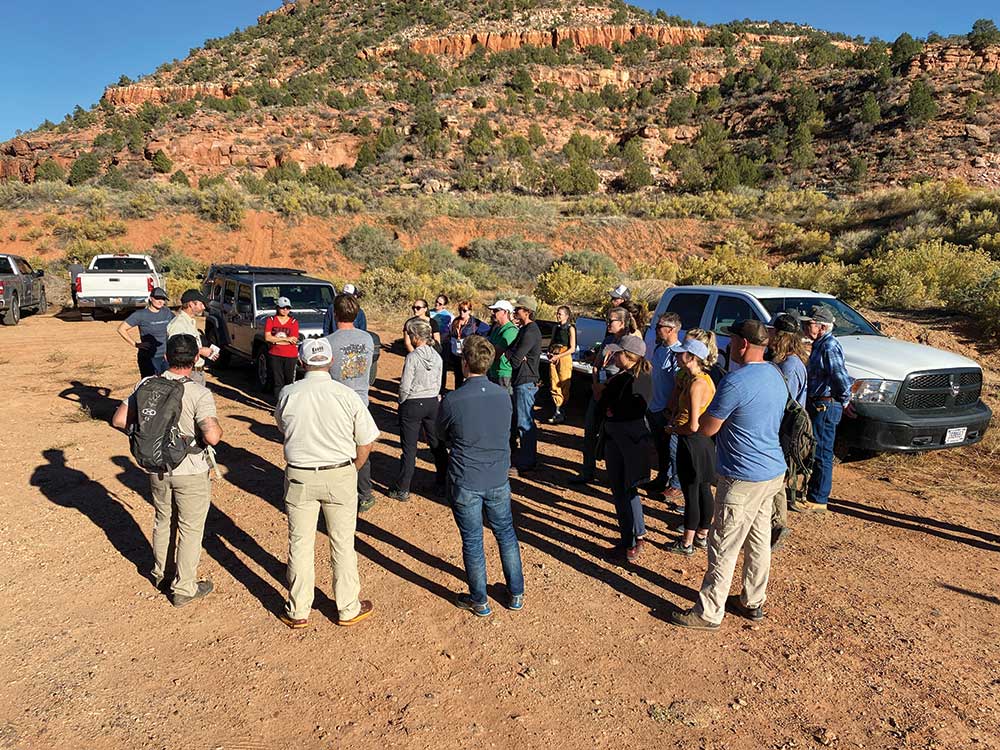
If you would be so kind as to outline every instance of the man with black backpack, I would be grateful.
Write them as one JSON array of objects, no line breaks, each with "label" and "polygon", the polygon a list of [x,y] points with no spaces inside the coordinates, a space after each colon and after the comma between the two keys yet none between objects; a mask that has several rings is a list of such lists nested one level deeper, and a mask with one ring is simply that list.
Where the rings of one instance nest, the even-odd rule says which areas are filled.
[{"label": "man with black backpack", "polygon": [[[690,611],[672,613],[671,623],[681,627],[703,630],[718,630],[727,609],[755,622],[762,619],[770,568],[771,513],[773,496],[783,487],[786,465],[780,438],[789,393],[780,370],[763,360],[769,336],[763,324],[754,320],[739,320],[724,331],[730,336],[730,358],[741,367],[724,376],[708,409],[702,417],[699,433],[716,439],[717,467],[717,489],[715,514],[708,545],[708,566],[696,604]],[[730,587],[741,548],[745,550],[742,594],[729,596]]]},{"label": "man with black backpack", "polygon": [[[171,585],[172,604],[181,607],[212,592],[213,583],[196,579],[206,518],[211,503],[210,466],[207,446],[216,446],[222,435],[213,396],[207,388],[192,381],[191,374],[199,353],[198,341],[191,335],[179,334],[169,338],[166,347],[167,370],[161,375],[143,379],[129,397],[119,406],[112,419],[112,425],[129,433],[131,451],[138,465],[149,473],[155,516],[152,538],[154,558],[152,581],[160,589],[172,568],[176,569]],[[174,560],[168,559],[168,551],[175,546]],[[176,540],[171,520],[175,518]]]}]

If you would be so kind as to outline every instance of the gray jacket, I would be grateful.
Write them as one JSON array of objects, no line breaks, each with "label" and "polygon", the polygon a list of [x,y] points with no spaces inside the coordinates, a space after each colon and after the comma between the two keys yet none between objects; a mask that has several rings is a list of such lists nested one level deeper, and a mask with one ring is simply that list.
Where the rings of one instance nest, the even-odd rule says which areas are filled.
[{"label": "gray jacket", "polygon": [[423,344],[410,353],[405,358],[399,390],[399,402],[402,403],[409,399],[415,399],[437,397],[441,388],[442,362],[440,355],[429,345]]}]

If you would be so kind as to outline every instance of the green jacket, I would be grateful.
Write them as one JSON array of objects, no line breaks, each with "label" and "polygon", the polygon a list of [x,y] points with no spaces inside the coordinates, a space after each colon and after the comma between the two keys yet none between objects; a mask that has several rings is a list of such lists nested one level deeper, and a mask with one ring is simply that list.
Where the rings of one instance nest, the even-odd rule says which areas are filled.
[{"label": "green jacket", "polygon": [[[517,326],[509,321],[501,327],[492,329],[489,336],[489,340],[497,350],[506,350],[517,336]],[[501,378],[512,378],[512,367],[506,355],[502,355],[490,368],[487,375],[492,381]]]}]

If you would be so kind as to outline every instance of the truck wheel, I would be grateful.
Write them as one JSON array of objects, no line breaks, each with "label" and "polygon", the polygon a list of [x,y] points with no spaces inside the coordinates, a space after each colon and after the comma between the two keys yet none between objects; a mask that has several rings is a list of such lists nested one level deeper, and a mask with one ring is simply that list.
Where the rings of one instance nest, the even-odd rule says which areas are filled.
[{"label": "truck wheel", "polygon": [[254,358],[254,368],[255,378],[258,388],[265,393],[270,393],[273,387],[271,380],[270,365],[266,347],[260,346]]},{"label": "truck wheel", "polygon": [[220,342],[216,328],[214,326],[206,330],[205,341],[205,345],[210,347],[214,345],[220,348],[220,353],[218,359],[210,363],[211,369],[225,369],[231,364],[231,355]]},{"label": "truck wheel", "polygon": [[94,314],[92,310],[80,310],[80,320],[86,322],[92,322],[94,319]]},{"label": "truck wheel", "polygon": [[5,312],[2,319],[3,325],[10,326],[14,326],[18,324],[20,320],[20,314],[19,299],[16,293],[11,298],[9,307]]}]

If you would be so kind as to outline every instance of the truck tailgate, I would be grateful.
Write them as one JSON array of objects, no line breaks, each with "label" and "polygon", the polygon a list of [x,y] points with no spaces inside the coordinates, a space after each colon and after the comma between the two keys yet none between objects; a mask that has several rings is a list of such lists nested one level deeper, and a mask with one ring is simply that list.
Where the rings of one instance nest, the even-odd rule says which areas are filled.
[{"label": "truck tailgate", "polygon": [[117,272],[106,273],[102,272],[84,272],[79,276],[81,287],[79,294],[85,297],[111,297],[115,298],[144,297],[149,295],[151,286],[157,282],[151,273]]}]

